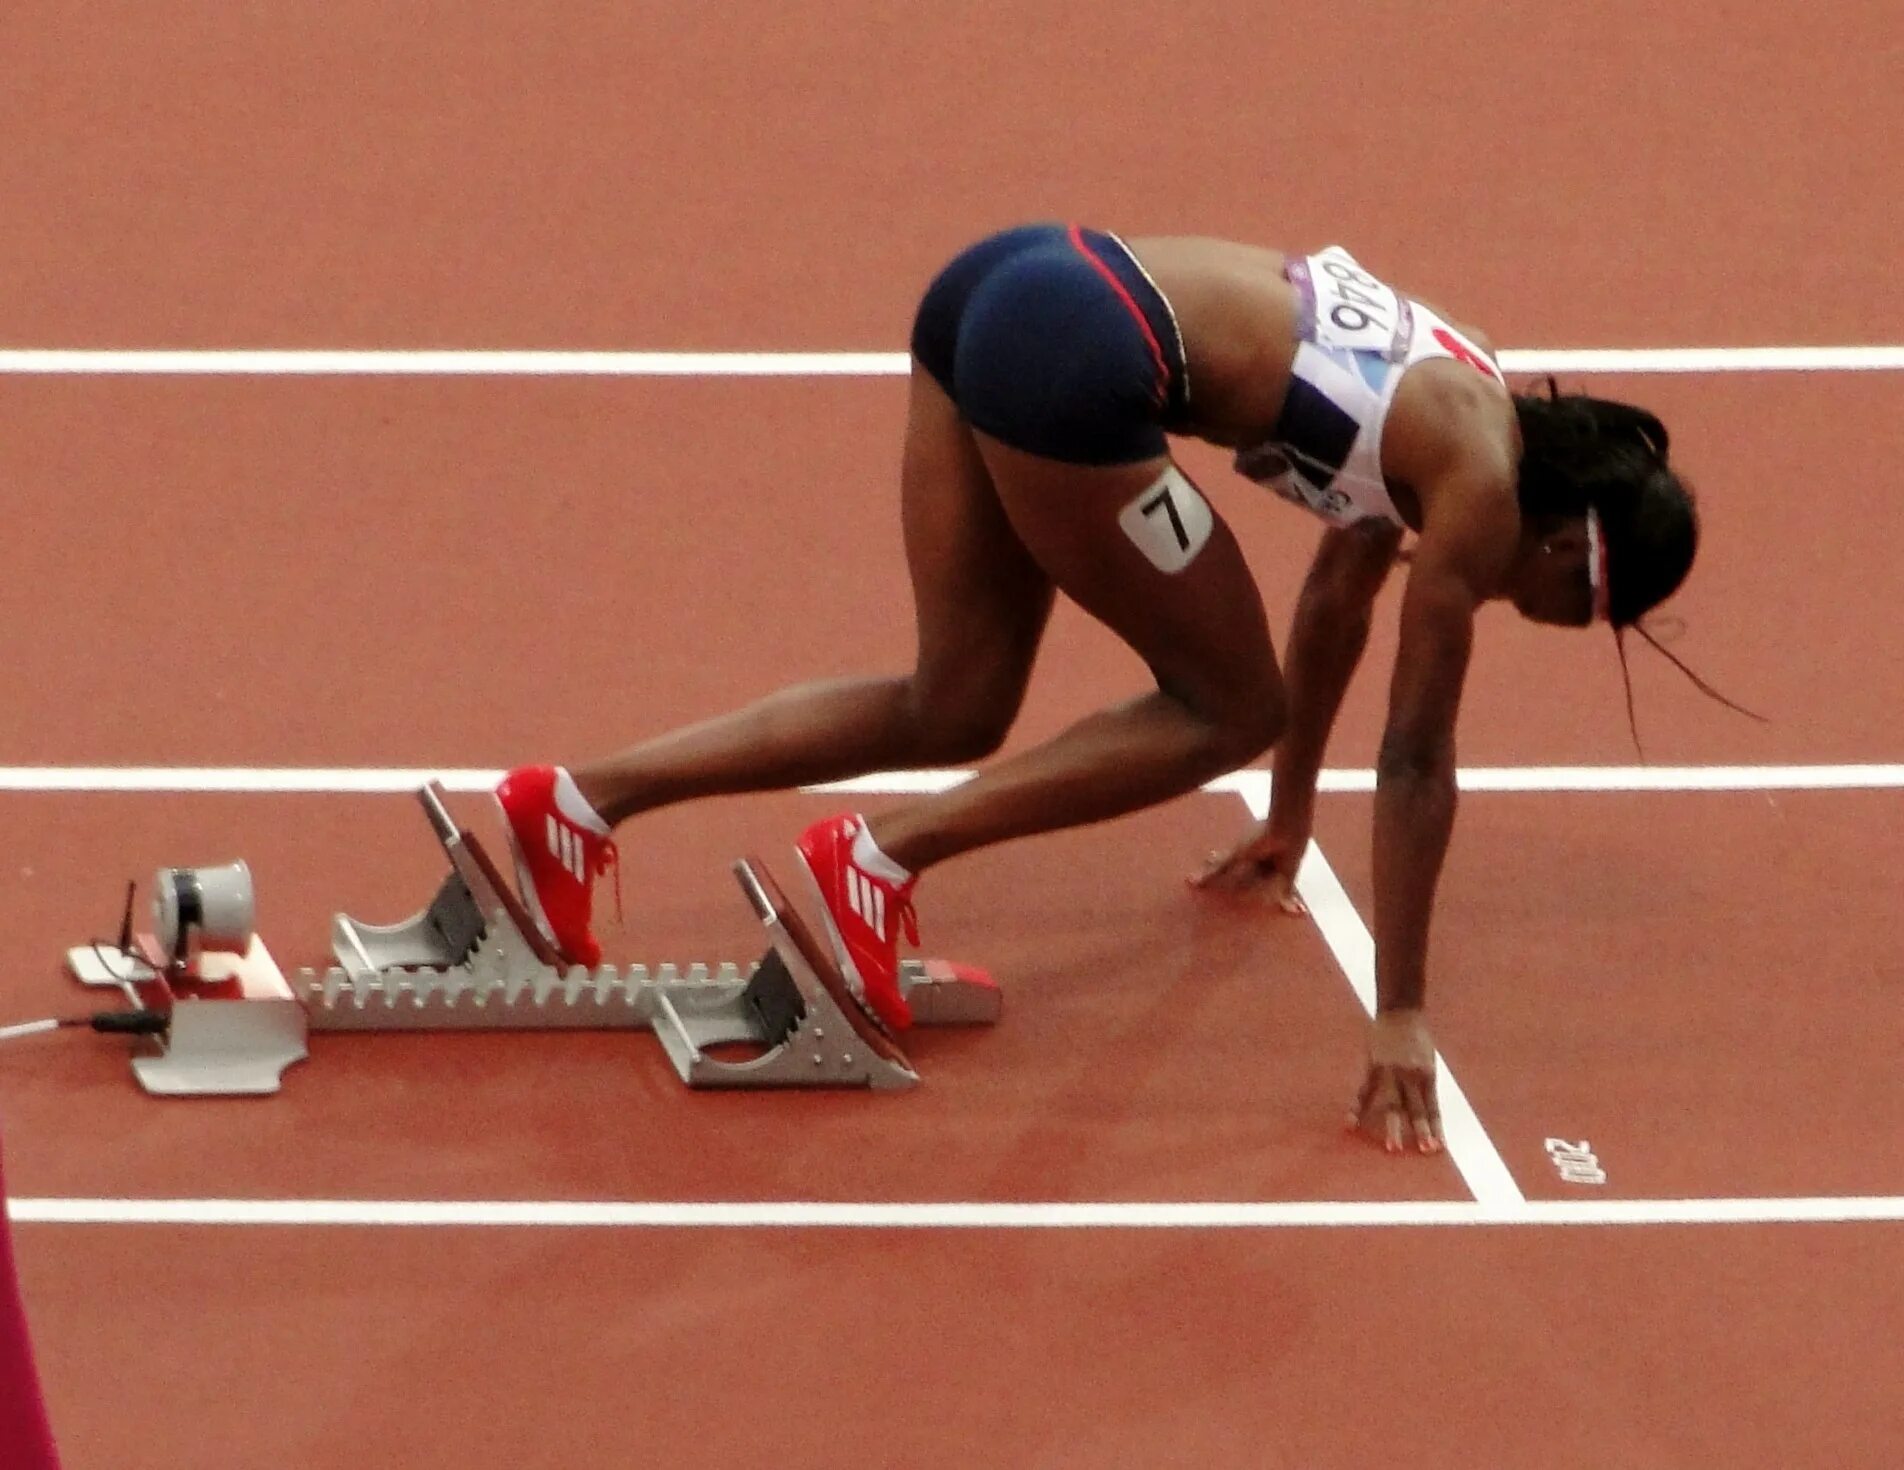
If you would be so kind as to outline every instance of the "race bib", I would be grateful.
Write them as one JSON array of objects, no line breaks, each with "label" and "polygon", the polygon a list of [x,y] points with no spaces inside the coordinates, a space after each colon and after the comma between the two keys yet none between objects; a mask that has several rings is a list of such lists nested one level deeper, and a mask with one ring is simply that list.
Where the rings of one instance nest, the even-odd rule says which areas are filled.
[{"label": "race bib", "polygon": [[1413,316],[1408,303],[1387,285],[1360,268],[1351,255],[1340,247],[1332,247],[1299,263],[1302,269],[1296,283],[1304,290],[1306,310],[1314,313],[1309,335],[1319,346],[1377,353],[1395,362],[1406,357]]},{"label": "race bib", "polygon": [[1191,564],[1211,536],[1215,523],[1212,509],[1194,485],[1173,464],[1166,467],[1157,480],[1123,507],[1118,521],[1128,538],[1159,571],[1172,576]]}]

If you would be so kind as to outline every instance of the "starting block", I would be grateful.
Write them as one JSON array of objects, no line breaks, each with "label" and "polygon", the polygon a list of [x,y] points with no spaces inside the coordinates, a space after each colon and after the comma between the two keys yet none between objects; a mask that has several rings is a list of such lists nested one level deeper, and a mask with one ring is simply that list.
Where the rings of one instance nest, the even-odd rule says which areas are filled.
[{"label": "starting block", "polygon": [[[146,934],[128,946],[80,945],[67,952],[68,971],[84,984],[119,988],[137,1008],[163,1018],[162,1030],[141,1038],[133,1072],[147,1092],[179,1096],[275,1093],[288,1066],[307,1056],[310,1032],[500,1030],[652,1030],[683,1081],[693,1088],[846,1087],[896,1091],[920,1081],[898,1041],[853,994],[843,975],[757,856],[733,863],[733,872],[768,941],[763,959],[746,969],[734,963],[590,968],[564,965],[542,937],[516,892],[472,833],[451,818],[441,787],[431,782],[417,795],[452,868],[428,907],[404,923],[379,927],[339,914],[332,923],[333,966],[286,976],[255,934],[240,954],[206,952],[181,961]],[[905,961],[900,980],[917,1025],[987,1025],[1002,1013],[1002,993],[984,972],[940,960]],[[751,1057],[714,1056],[711,1047],[754,1047]]]}]

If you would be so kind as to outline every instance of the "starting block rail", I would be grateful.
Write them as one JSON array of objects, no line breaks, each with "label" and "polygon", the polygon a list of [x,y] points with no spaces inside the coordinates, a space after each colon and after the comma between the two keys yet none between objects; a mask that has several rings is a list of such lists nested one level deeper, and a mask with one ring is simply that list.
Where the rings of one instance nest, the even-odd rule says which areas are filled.
[{"label": "starting block rail", "polygon": [[[147,1091],[167,1096],[276,1093],[286,1068],[307,1056],[310,1032],[529,1030],[652,1030],[683,1081],[693,1088],[848,1087],[898,1091],[920,1081],[899,1043],[855,997],[842,974],[757,856],[736,861],[732,871],[764,929],[768,947],[759,962],[586,968],[562,964],[538,931],[518,895],[471,832],[453,820],[440,787],[431,782],[417,794],[452,869],[427,907],[403,923],[379,927],[339,913],[332,923],[332,967],[285,976],[255,934],[243,955],[202,954],[185,966],[167,960],[153,940],[141,935],[130,953],[104,945],[69,949],[68,970],[84,984],[117,987],[169,1020],[161,1034],[139,1039],[134,1074]],[[1002,994],[985,973],[942,960],[904,962],[900,980],[917,1025],[984,1025],[999,1019]],[[716,1056],[711,1048],[755,1047],[752,1057]]]}]

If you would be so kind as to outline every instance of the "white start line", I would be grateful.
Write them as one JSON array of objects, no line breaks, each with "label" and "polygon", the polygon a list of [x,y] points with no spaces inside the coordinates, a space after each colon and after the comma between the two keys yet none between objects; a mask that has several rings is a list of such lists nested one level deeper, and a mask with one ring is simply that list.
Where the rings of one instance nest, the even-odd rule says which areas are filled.
[{"label": "white start line", "polygon": [[[81,376],[289,376],[880,377],[905,375],[911,366],[907,353],[884,351],[623,351],[407,349],[171,350],[0,349],[0,375]],[[1889,371],[1904,370],[1904,345],[1869,345],[1555,349],[1509,349],[1498,354],[1501,367],[1511,373],[1633,374]]]},{"label": "white start line", "polygon": [[492,1200],[14,1198],[7,1205],[11,1220],[22,1225],[441,1228],[623,1228],[900,1230],[1126,1230],[1191,1229],[1708,1226],[1725,1225],[1881,1224],[1904,1222],[1904,1196],[1465,1201],[1127,1202],[522,1201]]}]

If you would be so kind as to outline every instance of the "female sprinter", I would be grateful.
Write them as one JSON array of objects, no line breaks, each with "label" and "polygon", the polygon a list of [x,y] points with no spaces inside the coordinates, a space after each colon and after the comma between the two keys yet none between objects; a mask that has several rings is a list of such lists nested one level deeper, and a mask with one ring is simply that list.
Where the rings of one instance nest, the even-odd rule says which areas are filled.
[{"label": "female sprinter", "polygon": [[[910,1024],[897,979],[897,930],[918,943],[911,898],[918,875],[947,858],[1013,838],[1111,818],[1172,798],[1277,746],[1273,808],[1262,828],[1203,876],[1216,887],[1267,881],[1284,898],[1307,840],[1322,749],[1405,530],[1415,532],[1374,812],[1378,1007],[1356,1119],[1400,1149],[1406,1129],[1425,1152],[1441,1147],[1431,1041],[1422,1015],[1430,906],[1455,811],[1454,727],[1478,607],[1501,598],[1541,623],[1626,626],[1677,588],[1692,564],[1697,531],[1691,499],[1667,466],[1667,433],[1650,413],[1589,398],[1510,396],[1485,340],[1372,277],[1339,247],[1305,258],[1207,238],[1124,239],[1075,226],[1039,225],[1000,232],[962,253],[929,286],[917,314],[899,500],[918,625],[913,672],[804,684],[572,771],[545,766],[512,770],[498,787],[527,897],[549,939],[574,962],[595,963],[591,883],[615,856],[609,831],[635,815],[684,799],[832,781],[876,770],[969,763],[996,751],[1018,712],[1055,591],[1063,591],[1146,660],[1157,687],[983,770],[966,784],[873,814],[830,816],[797,839],[848,980],[890,1029]],[[1278,669],[1260,596],[1227,525],[1170,457],[1167,431],[1234,449],[1236,470],[1330,523],[1300,597],[1285,673]]]}]

